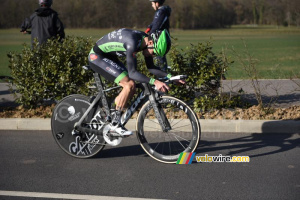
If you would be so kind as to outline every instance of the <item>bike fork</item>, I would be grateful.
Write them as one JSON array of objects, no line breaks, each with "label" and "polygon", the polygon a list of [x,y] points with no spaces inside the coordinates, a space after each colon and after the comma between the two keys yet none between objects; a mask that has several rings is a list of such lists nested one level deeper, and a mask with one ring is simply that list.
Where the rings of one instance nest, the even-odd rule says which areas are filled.
[{"label": "bike fork", "polygon": [[149,94],[149,99],[152,106],[154,110],[155,114],[156,117],[161,127],[164,132],[167,132],[172,129],[170,124],[161,105],[158,102],[157,104],[156,93],[152,90],[150,90],[151,92],[150,96]]}]

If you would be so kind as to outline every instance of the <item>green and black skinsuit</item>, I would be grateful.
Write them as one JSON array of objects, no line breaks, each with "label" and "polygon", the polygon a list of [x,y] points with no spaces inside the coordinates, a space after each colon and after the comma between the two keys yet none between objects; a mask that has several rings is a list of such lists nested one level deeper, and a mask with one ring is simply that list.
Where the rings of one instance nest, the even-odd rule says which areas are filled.
[{"label": "green and black skinsuit", "polygon": [[[155,79],[148,77],[141,73],[137,71],[137,64],[136,53],[143,50],[141,47],[144,38],[148,36],[148,35],[140,31],[127,29],[123,28],[123,29],[116,30],[104,36],[96,42],[96,45],[92,49],[89,55],[89,62],[92,69],[108,80],[114,82],[118,84],[124,77],[128,75],[130,79],[143,83],[148,83],[153,84]],[[145,57],[145,61],[149,72],[160,78],[170,76],[165,72],[161,71],[159,68],[154,65],[152,57]],[[124,65],[117,57],[126,56],[127,69]]]}]

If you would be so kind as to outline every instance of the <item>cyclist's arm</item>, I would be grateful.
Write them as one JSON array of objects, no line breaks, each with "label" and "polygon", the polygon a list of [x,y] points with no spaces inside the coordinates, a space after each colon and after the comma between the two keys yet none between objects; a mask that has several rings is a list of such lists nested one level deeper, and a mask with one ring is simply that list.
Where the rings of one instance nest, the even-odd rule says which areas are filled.
[{"label": "cyclist's arm", "polygon": [[141,73],[137,71],[137,60],[135,55],[134,52],[128,51],[128,49],[126,53],[126,57],[128,73],[129,78],[142,83],[152,83],[150,78]]},{"label": "cyclist's arm", "polygon": [[[172,76],[170,75],[169,75],[165,72],[161,70],[161,69],[154,65],[153,58],[154,57],[144,57],[145,59],[146,65],[150,73],[155,75],[156,77],[161,78],[165,78],[163,77],[169,78]],[[170,89],[165,83],[158,80],[152,78],[150,81],[150,84],[155,85],[156,89],[162,92],[166,92]]]},{"label": "cyclist's arm", "polygon": [[145,59],[146,65],[150,73],[154,75],[159,78],[167,77],[171,77],[171,75],[163,71],[158,67],[154,65],[153,58],[151,57],[145,57]]}]

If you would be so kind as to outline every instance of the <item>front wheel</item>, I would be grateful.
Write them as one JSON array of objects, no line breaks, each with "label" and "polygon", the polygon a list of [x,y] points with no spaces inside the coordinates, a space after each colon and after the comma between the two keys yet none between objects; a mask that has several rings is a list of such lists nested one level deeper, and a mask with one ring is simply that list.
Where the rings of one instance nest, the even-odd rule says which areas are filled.
[{"label": "front wheel", "polygon": [[181,152],[194,152],[198,145],[200,138],[201,131],[200,126],[198,119],[196,115],[188,105],[182,101],[176,98],[168,96],[162,96],[158,102],[163,110],[171,126],[171,130],[166,132],[162,131],[161,127],[157,119],[156,119],[154,111],[150,101],[148,101],[144,104],[139,113],[137,123],[137,136],[140,143],[145,152],[150,156],[158,161],[166,163],[176,163],[179,157]]}]

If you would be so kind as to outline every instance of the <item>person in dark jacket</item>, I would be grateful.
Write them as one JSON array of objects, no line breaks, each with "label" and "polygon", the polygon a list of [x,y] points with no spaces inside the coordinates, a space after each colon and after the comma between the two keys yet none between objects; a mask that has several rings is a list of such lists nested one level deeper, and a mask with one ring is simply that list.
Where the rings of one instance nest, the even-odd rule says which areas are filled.
[{"label": "person in dark jacket", "polygon": [[[59,36],[60,39],[63,39],[65,37],[64,28],[63,24],[58,17],[58,13],[55,11],[51,9],[52,1],[53,0],[39,0],[40,9],[39,7],[30,17],[25,19],[21,26],[21,32],[25,34],[26,33],[31,33],[31,43],[33,48],[34,39],[37,38],[39,44],[37,45],[40,45],[46,42],[50,38]],[[31,32],[26,30],[31,28]]]},{"label": "person in dark jacket", "polygon": [[[148,27],[145,32],[146,33],[150,35],[157,32],[157,31],[161,31],[165,29],[169,32],[169,28],[170,24],[169,22],[169,18],[171,14],[171,9],[169,6],[163,5],[165,1],[166,0],[149,0],[152,4],[152,8],[156,11],[152,22]],[[167,63],[166,56],[162,57],[156,56],[157,64],[161,67],[163,71],[167,71],[168,64]]]}]

